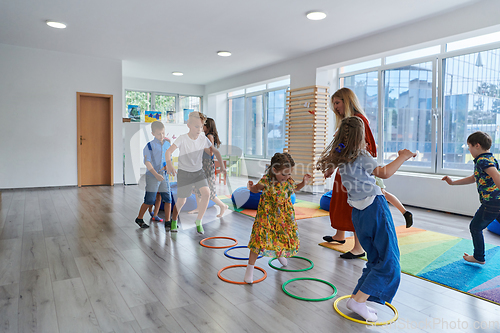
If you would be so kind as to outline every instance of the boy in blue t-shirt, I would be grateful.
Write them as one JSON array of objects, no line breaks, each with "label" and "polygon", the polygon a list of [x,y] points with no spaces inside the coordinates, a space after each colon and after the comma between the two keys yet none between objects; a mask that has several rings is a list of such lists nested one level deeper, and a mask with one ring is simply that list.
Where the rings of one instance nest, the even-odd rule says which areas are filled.
[{"label": "boy in blue t-shirt", "polygon": [[165,218],[166,224],[169,223],[171,208],[171,199],[170,188],[166,171],[166,163],[164,158],[166,149],[171,145],[165,142],[165,131],[163,123],[156,121],[151,124],[151,128],[154,139],[143,148],[144,162],[148,170],[146,173],[146,191],[143,203],[140,208],[139,213],[135,221],[141,228],[148,228],[149,226],[144,222],[143,217],[148,208],[155,204],[157,194],[159,192],[164,203]]},{"label": "boy in blue t-shirt", "polygon": [[465,253],[463,257],[465,261],[482,264],[485,264],[485,248],[483,235],[482,231],[494,220],[500,218],[500,181],[499,164],[493,155],[489,150],[492,144],[492,139],[487,133],[479,131],[470,135],[467,140],[469,151],[474,158],[474,174],[468,177],[453,181],[448,175],[441,179],[445,181],[450,185],[462,185],[476,183],[480,198],[481,205],[475,214],[469,226],[474,246],[474,254],[472,255]]}]

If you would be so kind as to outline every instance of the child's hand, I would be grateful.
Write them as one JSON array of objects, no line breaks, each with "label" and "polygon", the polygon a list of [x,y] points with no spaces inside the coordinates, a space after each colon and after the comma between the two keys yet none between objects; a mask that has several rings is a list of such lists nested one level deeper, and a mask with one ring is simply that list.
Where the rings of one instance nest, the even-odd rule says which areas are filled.
[{"label": "child's hand", "polygon": [[329,168],[329,169],[325,171],[324,176],[325,179],[331,177],[331,176],[333,173],[334,172],[334,168]]},{"label": "child's hand", "polygon": [[175,169],[167,164],[166,169],[168,174],[169,174],[173,176],[175,176],[176,172]]},{"label": "child's hand", "polygon": [[303,182],[306,184],[308,184],[310,181],[312,177],[312,176],[308,174],[305,174],[303,177]]},{"label": "child's hand", "polygon": [[411,151],[407,149],[403,149],[398,151],[398,155],[402,157],[406,160],[407,160],[413,157],[416,157],[417,154],[412,152]]},{"label": "child's hand", "polygon": [[441,179],[445,181],[450,185],[453,185],[453,181],[449,176],[445,176]]},{"label": "child's hand", "polygon": [[171,143],[171,139],[167,137],[165,137],[164,140],[165,141],[169,142],[170,143]]},{"label": "child's hand", "polygon": [[158,181],[163,181],[164,179],[164,177],[162,175],[158,174],[156,174],[155,177]]},{"label": "child's hand", "polygon": [[247,186],[248,190],[249,189],[254,185],[253,181],[248,181]]}]

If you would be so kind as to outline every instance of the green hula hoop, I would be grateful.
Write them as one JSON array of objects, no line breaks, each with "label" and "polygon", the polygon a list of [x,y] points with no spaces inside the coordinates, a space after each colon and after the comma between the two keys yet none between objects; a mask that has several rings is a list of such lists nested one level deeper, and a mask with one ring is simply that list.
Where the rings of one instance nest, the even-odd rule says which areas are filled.
[{"label": "green hula hoop", "polygon": [[[292,297],[300,300],[309,301],[323,301],[328,300],[334,298],[337,294],[337,288],[331,283],[327,281],[315,278],[303,277],[299,278],[295,278],[287,281],[282,285],[282,290],[288,295]],[[298,280],[311,280],[321,282],[328,285],[333,288],[333,294],[327,297],[314,299],[306,298],[305,298],[292,294],[286,290],[286,285],[292,282]]]},{"label": "green hula hoop", "polygon": [[291,272],[300,272],[309,270],[313,268],[314,266],[313,262],[309,259],[302,257],[297,256],[293,256],[290,258],[295,258],[302,259],[308,261],[311,265],[311,266],[304,269],[286,269],[279,267],[274,266],[271,262],[279,258],[276,257],[271,259],[270,259],[268,263],[270,267],[271,267],[277,270]]}]

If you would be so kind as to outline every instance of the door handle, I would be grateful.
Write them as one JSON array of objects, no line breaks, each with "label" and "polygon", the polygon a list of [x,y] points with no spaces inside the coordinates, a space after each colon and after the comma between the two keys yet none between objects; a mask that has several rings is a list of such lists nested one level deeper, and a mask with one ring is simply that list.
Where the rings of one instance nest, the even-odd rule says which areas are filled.
[{"label": "door handle", "polygon": [[82,145],[82,140],[87,140],[83,138],[81,134],[80,136],[80,145]]}]

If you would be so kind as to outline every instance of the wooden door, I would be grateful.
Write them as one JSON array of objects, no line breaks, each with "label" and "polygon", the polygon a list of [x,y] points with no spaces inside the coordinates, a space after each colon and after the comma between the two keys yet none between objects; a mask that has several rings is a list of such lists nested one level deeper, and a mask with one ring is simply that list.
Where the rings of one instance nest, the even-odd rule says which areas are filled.
[{"label": "wooden door", "polygon": [[78,186],[95,185],[113,185],[113,142],[112,138],[113,134],[113,117],[112,113],[113,95],[107,95],[84,93],[77,93],[77,116],[78,128],[77,132],[78,158]]}]

